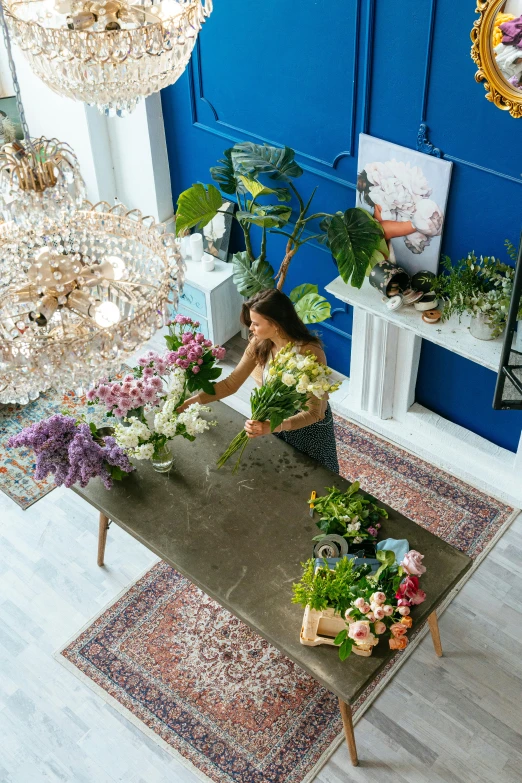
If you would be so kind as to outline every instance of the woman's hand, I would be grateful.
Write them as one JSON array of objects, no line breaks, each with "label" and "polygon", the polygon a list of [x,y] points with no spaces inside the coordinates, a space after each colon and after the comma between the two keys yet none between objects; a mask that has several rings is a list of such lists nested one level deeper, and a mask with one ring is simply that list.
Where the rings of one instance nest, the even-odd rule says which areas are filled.
[{"label": "woman's hand", "polygon": [[268,421],[261,422],[252,420],[246,420],[244,428],[249,438],[253,438],[265,435],[270,434],[270,422]]},{"label": "woman's hand", "polygon": [[191,405],[195,403],[199,402],[198,395],[196,395],[190,398],[189,398],[182,403],[175,411],[179,414],[183,412]]}]

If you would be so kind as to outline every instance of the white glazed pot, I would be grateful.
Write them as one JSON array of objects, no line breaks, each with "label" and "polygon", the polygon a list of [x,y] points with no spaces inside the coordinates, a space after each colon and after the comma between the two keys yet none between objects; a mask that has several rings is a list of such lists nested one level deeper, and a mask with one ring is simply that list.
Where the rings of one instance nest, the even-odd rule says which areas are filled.
[{"label": "white glazed pot", "polygon": [[470,334],[477,339],[484,340],[490,340],[494,339],[494,335],[492,333],[492,328],[486,313],[479,313],[472,315],[470,323]]}]

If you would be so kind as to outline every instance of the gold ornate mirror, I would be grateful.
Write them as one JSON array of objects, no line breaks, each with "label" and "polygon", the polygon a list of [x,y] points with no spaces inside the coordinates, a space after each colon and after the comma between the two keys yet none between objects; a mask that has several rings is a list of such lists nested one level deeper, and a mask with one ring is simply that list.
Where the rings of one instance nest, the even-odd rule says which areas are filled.
[{"label": "gold ornate mirror", "polygon": [[477,12],[481,16],[475,21],[471,36],[473,43],[471,55],[478,67],[475,77],[478,83],[482,81],[487,92],[486,97],[500,109],[509,111],[514,118],[522,118],[522,0],[477,0]]}]

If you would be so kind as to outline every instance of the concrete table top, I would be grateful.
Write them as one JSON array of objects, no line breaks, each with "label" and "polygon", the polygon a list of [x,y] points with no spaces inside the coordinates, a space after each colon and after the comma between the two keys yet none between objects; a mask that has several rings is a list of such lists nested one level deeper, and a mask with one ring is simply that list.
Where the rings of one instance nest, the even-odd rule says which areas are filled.
[{"label": "concrete table top", "polygon": [[[219,424],[190,443],[179,436],[171,443],[176,463],[169,474],[157,474],[147,462],[140,463],[137,471],[108,492],[97,478],[85,488],[73,487],[75,492],[163,559],[298,664],[342,700],[351,705],[395,654],[382,642],[367,659],[355,655],[341,663],[337,649],[330,646],[308,647],[300,644],[299,637],[304,610],[292,602],[292,585],[302,574],[301,564],[312,555],[312,537],[319,532],[309,515],[307,500],[314,488],[320,496],[332,485],[344,490],[349,483],[274,436],[257,437],[248,446],[237,474],[232,475],[233,459],[221,470],[216,470],[216,461],[244,424],[244,417],[221,402],[213,404],[213,416]],[[471,564],[471,559],[383,503],[391,517],[383,524],[380,537],[407,538],[411,547],[424,554],[427,571],[422,578],[422,587],[427,593],[427,601],[412,610],[414,628],[423,623],[458,583]]]}]

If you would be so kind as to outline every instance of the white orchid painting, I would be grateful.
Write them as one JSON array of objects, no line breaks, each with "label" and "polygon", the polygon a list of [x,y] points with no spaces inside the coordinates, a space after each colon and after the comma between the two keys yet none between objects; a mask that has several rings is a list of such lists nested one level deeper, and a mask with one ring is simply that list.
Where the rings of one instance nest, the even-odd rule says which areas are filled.
[{"label": "white orchid painting", "polygon": [[391,245],[397,263],[412,275],[418,271],[427,270],[437,274],[441,249],[441,241],[450,182],[452,166],[450,162],[366,135],[360,134],[357,187],[357,204],[373,214],[383,227],[386,238]]},{"label": "white orchid painting", "polygon": [[224,201],[220,211],[203,229],[203,237],[204,251],[223,261],[227,261],[228,249],[234,209],[236,205],[232,202]]}]

